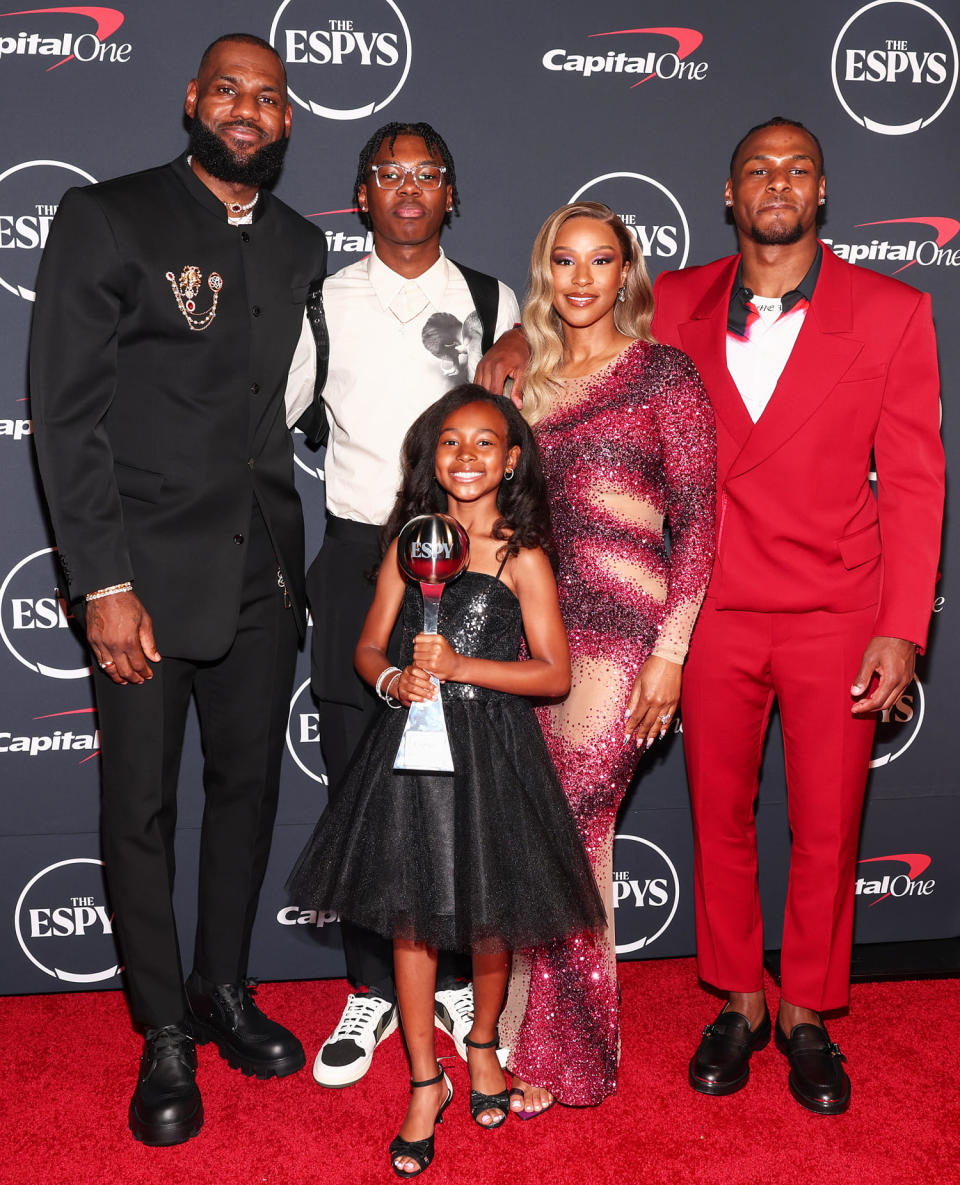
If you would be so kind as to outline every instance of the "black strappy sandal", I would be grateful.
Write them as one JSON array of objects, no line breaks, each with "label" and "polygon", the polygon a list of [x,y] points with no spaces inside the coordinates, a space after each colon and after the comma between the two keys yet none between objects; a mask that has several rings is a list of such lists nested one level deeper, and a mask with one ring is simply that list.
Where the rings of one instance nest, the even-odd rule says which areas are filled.
[{"label": "black strappy sandal", "polygon": [[[396,1175],[403,1178],[410,1178],[420,1174],[430,1165],[434,1156],[434,1133],[422,1140],[410,1141],[403,1139],[399,1134],[390,1144],[391,1165]],[[442,1069],[434,1078],[422,1081],[409,1081],[412,1089],[431,1086],[444,1081],[448,1089],[447,1097],[440,1107],[434,1122],[434,1128],[443,1121],[443,1113],[453,1099],[453,1086]],[[416,1162],[419,1167],[411,1171],[403,1170],[396,1165],[397,1157],[408,1157]]]},{"label": "black strappy sandal", "polygon": [[[484,1130],[492,1130],[499,1127],[506,1121],[510,1110],[508,1093],[505,1080],[504,1090],[496,1094],[488,1095],[471,1088],[470,1097],[470,1113],[475,1122]],[[499,1038],[483,1043],[478,1043],[465,1036],[464,1045],[477,1049],[497,1048],[499,1044]],[[489,1123],[483,1123],[478,1116],[487,1110],[498,1110],[502,1112],[502,1118]]]}]

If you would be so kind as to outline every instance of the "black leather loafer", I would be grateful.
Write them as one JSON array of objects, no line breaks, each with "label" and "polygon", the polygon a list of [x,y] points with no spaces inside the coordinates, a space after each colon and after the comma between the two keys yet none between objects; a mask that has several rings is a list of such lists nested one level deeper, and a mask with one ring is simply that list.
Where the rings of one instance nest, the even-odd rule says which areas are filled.
[{"label": "black leather loafer", "polygon": [[181,1025],[147,1030],[142,1054],[139,1078],[129,1109],[129,1128],[136,1139],[150,1146],[168,1146],[184,1142],[198,1133],[203,1123],[203,1110],[201,1096],[195,1082],[197,1059],[194,1041]]},{"label": "black leather loafer", "polygon": [[266,1017],[255,1004],[251,991],[256,985],[252,979],[238,984],[213,985],[194,972],[187,981],[185,987],[189,1010],[187,1024],[199,1044],[215,1043],[221,1055],[231,1067],[262,1079],[285,1076],[295,1072],[305,1065],[304,1049],[298,1039],[284,1027]]},{"label": "black leather loafer", "polygon": [[797,1024],[787,1038],[777,1018],[775,1040],[777,1047],[789,1060],[790,1068],[788,1083],[793,1096],[800,1105],[812,1112],[825,1115],[840,1114],[848,1108],[851,1092],[851,1084],[842,1064],[846,1060],[837,1045],[831,1042],[825,1029],[810,1023]]},{"label": "black leather loafer", "polygon": [[756,1030],[751,1030],[748,1020],[743,1014],[724,1008],[713,1023],[704,1028],[701,1041],[689,1065],[688,1077],[691,1087],[698,1092],[711,1095],[728,1095],[740,1090],[747,1083],[749,1076],[749,1063],[751,1055],[768,1044],[771,1034],[771,1021],[767,1011]]}]

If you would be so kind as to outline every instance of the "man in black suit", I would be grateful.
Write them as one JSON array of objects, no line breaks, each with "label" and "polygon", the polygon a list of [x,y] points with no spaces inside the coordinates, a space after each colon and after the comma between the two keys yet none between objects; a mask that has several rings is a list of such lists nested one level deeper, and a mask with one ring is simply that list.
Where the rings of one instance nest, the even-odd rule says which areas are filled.
[{"label": "man in black suit", "polygon": [[[299,636],[304,634],[303,527],[282,400],[291,361],[308,309],[322,359],[325,342],[318,308],[327,248],[322,233],[261,187],[280,168],[292,118],[282,61],[267,43],[249,34],[231,34],[210,45],[185,96],[191,132],[189,153],[168,165],[65,194],[41,262],[31,348],[31,385],[39,464],[71,599],[84,613],[88,640],[96,660],[95,685],[102,741],[102,831],[104,856],[133,1019],[146,1030],[141,1070],[128,1117],[134,1136],[148,1144],[176,1144],[196,1134],[203,1120],[193,1041],[214,1041],[230,1065],[263,1078],[295,1072],[305,1063],[300,1041],[257,1009],[246,977],[251,930],[270,845],[284,733]],[[196,696],[205,759],[198,920],[193,970],[184,986],[172,900],[177,775],[190,696]]]}]

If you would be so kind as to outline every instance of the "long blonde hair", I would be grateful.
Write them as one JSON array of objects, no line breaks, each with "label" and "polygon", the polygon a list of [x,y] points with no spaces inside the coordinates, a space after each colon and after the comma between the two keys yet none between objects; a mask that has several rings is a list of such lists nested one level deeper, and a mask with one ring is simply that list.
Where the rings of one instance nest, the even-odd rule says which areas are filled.
[{"label": "long blonde hair", "polygon": [[532,424],[545,414],[556,385],[556,376],[562,364],[564,344],[563,323],[553,306],[554,290],[551,268],[551,255],[560,227],[571,219],[581,217],[593,219],[609,226],[615,235],[624,260],[630,264],[625,284],[624,301],[616,303],[614,315],[616,328],[625,335],[652,342],[653,292],[637,240],[611,208],[601,203],[585,201],[566,205],[553,212],[540,228],[532,249],[528,289],[522,313],[522,325],[532,354],[524,380],[523,397],[523,415]]}]

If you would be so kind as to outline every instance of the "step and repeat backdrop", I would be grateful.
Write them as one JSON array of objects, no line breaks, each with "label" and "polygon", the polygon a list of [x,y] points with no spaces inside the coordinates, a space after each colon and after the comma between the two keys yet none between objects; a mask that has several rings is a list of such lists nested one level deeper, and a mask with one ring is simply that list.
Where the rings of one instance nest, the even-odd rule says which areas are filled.
[{"label": "step and repeat backdrop", "polygon": [[[811,0],[787,14],[779,5],[721,7],[709,0],[562,0],[452,5],[435,0],[237,0],[232,4],[119,0],[120,7],[41,7],[0,13],[0,94],[5,115],[0,161],[0,494],[4,515],[0,555],[0,994],[121,986],[98,841],[98,731],[87,656],[60,592],[53,543],[36,475],[25,364],[36,273],[51,220],[65,189],[168,161],[184,149],[183,96],[205,44],[226,31],[250,31],[269,39],[286,63],[294,114],[292,142],[277,194],[326,231],[333,271],[372,249],[351,202],[358,152],[372,131],[386,121],[429,121],[445,136],[455,157],[463,208],[444,238],[449,255],[499,276],[522,293],[532,239],[543,218],[558,205],[581,197],[610,203],[638,236],[652,274],[732,253],[736,243],[722,204],[730,151],[745,129],[777,113],[803,121],[820,135],[829,189],[822,239],[839,256],[931,292],[939,335],[948,464],[960,462],[960,436],[953,404],[960,376],[960,97],[956,96],[960,16],[954,0]],[[856,882],[858,942],[930,938],[960,934],[960,785],[956,713],[960,637],[956,628],[950,505],[930,648],[913,683],[878,726]],[[692,850],[681,740],[676,732],[647,756],[622,814],[616,848],[616,929],[624,959],[688,954],[693,951]],[[291,702],[280,813],[255,935],[251,972],[268,979],[324,977],[342,974],[337,918],[303,909],[284,892],[284,879],[326,800],[325,778],[304,655]],[[789,860],[782,751],[776,718],[765,751],[758,817],[768,947],[777,947]],[[181,774],[177,901],[183,941],[192,941],[201,793],[199,743],[191,726]],[[323,458],[297,437],[296,458],[311,556],[323,535]]]}]

